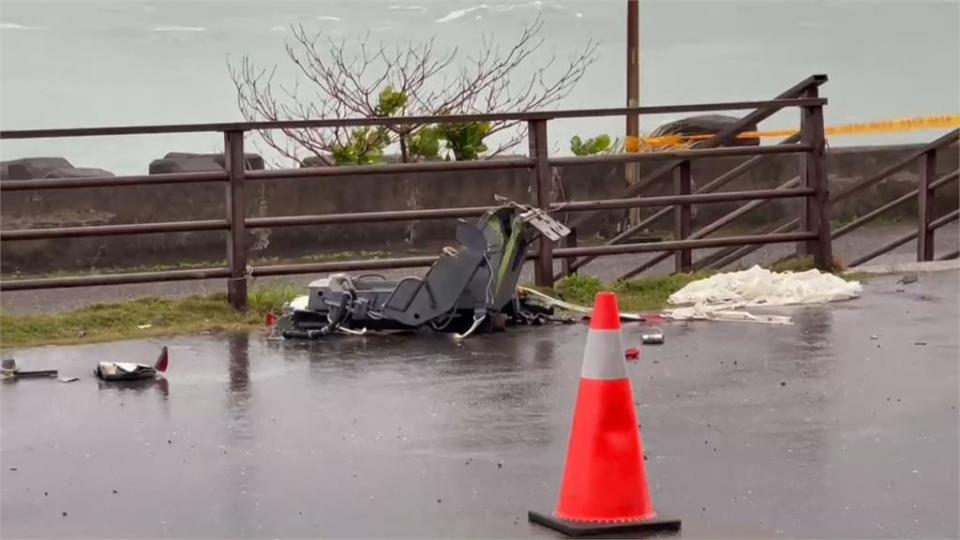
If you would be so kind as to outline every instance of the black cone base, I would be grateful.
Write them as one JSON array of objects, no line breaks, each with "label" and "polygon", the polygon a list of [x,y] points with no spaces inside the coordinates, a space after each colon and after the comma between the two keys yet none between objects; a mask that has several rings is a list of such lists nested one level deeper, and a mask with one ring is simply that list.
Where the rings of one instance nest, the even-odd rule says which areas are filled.
[{"label": "black cone base", "polygon": [[630,532],[678,531],[681,527],[681,521],[677,519],[658,517],[654,519],[637,522],[607,523],[572,522],[555,517],[548,513],[529,511],[528,520],[572,537]]}]

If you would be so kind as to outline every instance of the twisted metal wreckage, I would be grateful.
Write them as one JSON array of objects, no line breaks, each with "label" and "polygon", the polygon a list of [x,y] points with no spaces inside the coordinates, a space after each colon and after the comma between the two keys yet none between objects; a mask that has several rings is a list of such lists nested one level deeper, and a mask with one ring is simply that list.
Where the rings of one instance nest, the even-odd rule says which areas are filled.
[{"label": "twisted metal wreckage", "polygon": [[569,234],[570,230],[541,209],[498,198],[502,205],[487,212],[474,224],[459,221],[455,232],[460,248],[445,247],[440,256],[423,277],[405,277],[395,282],[377,274],[350,275],[336,274],[309,283],[309,293],[291,301],[274,327],[274,335],[295,339],[316,339],[337,333],[360,334],[370,330],[385,331],[408,331],[424,329],[452,333],[458,338],[464,338],[477,331],[486,332],[517,324],[541,324],[546,322],[571,320],[554,315],[554,307],[567,308],[563,303],[544,295],[517,286],[528,247],[541,235],[548,241],[558,241]]}]

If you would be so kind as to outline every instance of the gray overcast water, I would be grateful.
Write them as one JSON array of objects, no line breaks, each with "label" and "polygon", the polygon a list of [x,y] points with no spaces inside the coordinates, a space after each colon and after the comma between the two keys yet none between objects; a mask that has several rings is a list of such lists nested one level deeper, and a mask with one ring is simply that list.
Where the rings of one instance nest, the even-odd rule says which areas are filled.
[{"label": "gray overcast water", "polygon": [[[227,70],[228,56],[248,55],[265,66],[284,61],[283,41],[292,23],[351,40],[366,35],[389,44],[435,36],[440,48],[458,46],[468,54],[483,33],[506,43],[539,14],[544,18],[546,42],[537,59],[553,54],[563,58],[583,48],[589,38],[599,42],[599,59],[561,107],[610,107],[624,104],[625,1],[569,0],[467,2],[416,0],[342,1],[0,0],[0,126],[5,129],[163,123],[191,123],[240,120]],[[960,2],[897,1],[791,2],[723,1],[645,1],[641,2],[642,103],[648,105],[769,98],[812,73],[827,73],[831,80],[822,90],[828,98],[827,123],[834,124],[960,112]],[[147,163],[169,151],[220,151],[223,142],[214,134],[4,142],[0,155],[4,159],[41,155],[63,155],[77,166],[99,167],[126,174],[146,172]],[[622,119],[551,122],[551,150],[564,153],[573,134],[622,133]],[[933,139],[935,131],[834,139],[832,145],[909,142]],[[798,115],[782,113],[763,125],[767,128],[794,127]],[[674,117],[644,119],[645,130]]]}]

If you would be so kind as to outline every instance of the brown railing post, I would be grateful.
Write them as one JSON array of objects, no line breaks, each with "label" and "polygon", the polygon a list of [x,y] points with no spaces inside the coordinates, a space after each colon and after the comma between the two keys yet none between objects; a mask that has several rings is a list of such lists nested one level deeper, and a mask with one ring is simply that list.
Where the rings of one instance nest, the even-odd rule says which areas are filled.
[{"label": "brown railing post", "polygon": [[[692,232],[691,205],[687,203],[674,205],[674,240],[686,240]],[[680,163],[675,169],[673,175],[675,195],[690,195],[692,191],[691,170],[691,163],[688,159]],[[675,273],[688,273],[692,271],[692,251],[688,249],[682,249],[675,252]]]},{"label": "brown railing post", "polygon": [[227,220],[230,225],[227,241],[227,259],[230,272],[227,290],[229,303],[238,311],[244,311],[248,308],[247,273],[247,253],[245,215],[246,203],[244,193],[245,171],[243,131],[225,131],[224,135],[225,151],[225,168],[229,178],[226,188],[226,206]]},{"label": "brown railing post", "polygon": [[[564,246],[568,248],[573,248],[578,247],[578,236],[576,228],[571,228],[569,234],[564,240]],[[571,264],[574,259],[566,258],[562,260],[562,272],[564,276],[569,276],[577,273],[576,269],[571,268]]]},{"label": "brown railing post", "polygon": [[[548,211],[552,200],[552,175],[548,161],[547,130],[547,122],[544,118],[528,121],[529,154],[534,163],[531,175],[531,183],[537,207]],[[535,281],[538,286],[553,287],[553,245],[549,240],[541,236],[538,242],[538,257],[535,267]]]},{"label": "brown railing post", "polygon": [[930,188],[930,183],[935,179],[936,169],[936,150],[930,150],[922,155],[919,161],[918,188],[918,222],[917,261],[934,261],[934,230],[930,226],[933,216],[933,192]]},{"label": "brown railing post", "polygon": [[[817,234],[817,239],[801,243],[800,255],[813,255],[815,266],[822,271],[832,271],[833,262],[830,225],[830,205],[828,180],[826,170],[826,147],[822,104],[801,107],[801,142],[813,148],[804,154],[801,163],[801,177],[804,187],[815,189],[815,195],[807,198],[801,214],[801,229]],[[809,87],[803,97],[816,98],[819,93],[817,87]]]}]

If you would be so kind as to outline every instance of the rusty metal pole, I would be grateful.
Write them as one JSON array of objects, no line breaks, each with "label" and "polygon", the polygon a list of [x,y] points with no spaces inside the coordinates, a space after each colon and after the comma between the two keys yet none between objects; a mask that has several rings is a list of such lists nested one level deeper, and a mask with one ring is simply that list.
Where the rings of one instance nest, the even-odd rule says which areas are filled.
[{"label": "rusty metal pole", "polygon": [[[686,240],[692,232],[691,205],[687,203],[674,205],[674,240]],[[674,195],[690,195],[692,190],[691,165],[690,160],[684,160],[674,171]],[[688,273],[692,271],[692,251],[688,249],[682,249],[675,252],[675,273]]]},{"label": "rusty metal pole", "polygon": [[[801,142],[812,147],[810,151],[804,153],[801,163],[801,176],[804,187],[815,189],[815,194],[805,199],[804,209],[801,214],[801,228],[817,235],[816,239],[803,243],[803,254],[813,255],[815,266],[822,271],[833,271],[833,265],[829,189],[826,168],[826,146],[823,115],[823,107],[819,105],[801,107]],[[805,90],[804,97],[815,98],[820,96],[817,87],[812,87]]]},{"label": "rusty metal pole", "polygon": [[922,155],[919,161],[918,188],[918,222],[917,261],[934,261],[934,231],[930,226],[933,216],[933,194],[929,184],[934,180],[936,172],[936,150],[930,150]]},{"label": "rusty metal pole", "polygon": [[[626,107],[639,107],[639,0],[627,0],[627,16],[626,77]],[[638,183],[640,175],[639,163],[626,163],[624,167],[626,184],[629,189]],[[639,137],[639,114],[627,114],[625,130],[627,139]],[[632,226],[640,221],[640,209],[634,208],[627,211],[628,224]]]},{"label": "rusty metal pole", "polygon": [[[628,108],[639,106],[639,0],[627,0],[627,32],[626,85],[626,104]],[[639,132],[639,114],[628,114],[626,118],[626,136],[637,136]]]},{"label": "rusty metal pole", "polygon": [[227,290],[228,299],[233,308],[239,311],[245,311],[248,307],[247,275],[247,252],[245,216],[246,201],[244,191],[245,176],[244,147],[244,131],[228,131],[224,133],[225,151],[225,168],[229,178],[226,189],[226,206],[227,220],[230,225],[227,241],[227,260],[230,273]]},{"label": "rusty metal pole", "polygon": [[[799,220],[799,230],[804,231],[810,231],[812,226],[814,199],[809,197],[801,201]],[[801,186],[808,188],[812,187],[810,173],[808,169],[810,165],[810,153],[806,152],[799,155],[799,177],[801,181]],[[801,144],[806,144],[810,138],[808,134],[811,128],[808,124],[807,110],[803,108],[799,108]],[[795,257],[808,257],[813,255],[812,242],[806,241],[797,242],[795,253]],[[803,97],[808,96],[805,90]]]},{"label": "rusty metal pole", "polygon": [[[549,209],[552,202],[552,178],[547,145],[547,121],[542,119],[528,121],[529,156],[535,162],[531,174],[531,186],[537,207],[545,210]],[[535,268],[535,281],[538,286],[553,286],[553,246],[550,240],[540,236],[537,249],[538,257]]]},{"label": "rusty metal pole", "polygon": [[[573,248],[578,247],[578,234],[576,228],[571,228],[569,234],[564,240],[564,246],[567,248]],[[577,273],[577,270],[571,268],[571,263],[573,259],[566,258],[562,260],[562,271],[564,276],[568,277]]]}]

